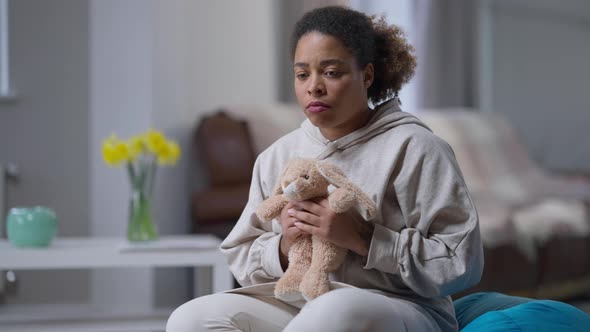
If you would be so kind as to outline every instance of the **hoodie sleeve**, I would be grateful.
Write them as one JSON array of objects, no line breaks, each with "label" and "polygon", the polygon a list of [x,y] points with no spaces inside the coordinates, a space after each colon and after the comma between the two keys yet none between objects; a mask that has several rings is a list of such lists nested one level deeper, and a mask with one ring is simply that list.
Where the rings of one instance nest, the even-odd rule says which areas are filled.
[{"label": "hoodie sleeve", "polygon": [[405,226],[398,232],[378,224],[375,227],[366,263],[364,268],[369,269],[373,268],[388,273],[399,275],[408,287],[421,296],[432,297],[451,295],[478,283],[483,269],[483,250],[480,238],[478,216],[450,146],[438,137],[429,133],[417,135],[407,140],[400,154],[401,158],[394,167],[389,190],[393,190],[398,202]]},{"label": "hoodie sleeve", "polygon": [[279,224],[273,226],[277,221],[263,222],[258,219],[255,213],[256,209],[265,197],[263,188],[267,187],[260,176],[260,156],[255,162],[249,194],[248,202],[234,228],[222,243],[220,249],[227,259],[229,267],[237,281],[244,286],[274,281],[284,274],[280,263],[279,247],[281,236]]}]

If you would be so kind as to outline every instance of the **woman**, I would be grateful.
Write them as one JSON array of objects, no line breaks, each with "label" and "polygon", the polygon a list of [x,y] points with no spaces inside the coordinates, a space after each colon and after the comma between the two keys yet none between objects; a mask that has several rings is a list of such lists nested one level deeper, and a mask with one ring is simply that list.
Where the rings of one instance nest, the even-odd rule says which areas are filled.
[{"label": "woman", "polygon": [[[179,307],[169,319],[167,331],[193,331],[457,331],[457,325],[450,295],[476,284],[482,275],[483,259],[477,215],[451,148],[415,117],[400,110],[396,96],[401,87],[413,74],[415,63],[411,50],[399,29],[350,9],[339,7],[327,7],[311,11],[297,22],[293,35],[294,85],[297,98],[307,118],[300,128],[281,138],[259,156],[255,164],[249,202],[235,227],[221,245],[234,275],[244,288],[198,298]],[[336,164],[357,185],[375,201],[379,211],[373,223],[367,223],[351,213],[337,214],[330,210],[325,200],[288,203],[278,220],[263,224],[255,215],[255,208],[269,195],[284,164],[292,157],[316,158]],[[274,283],[288,267],[288,251],[297,236],[313,234],[349,250],[345,263],[332,275],[333,290],[309,302],[283,303],[272,296]],[[383,102],[373,109],[368,106],[370,100],[374,105]]]}]

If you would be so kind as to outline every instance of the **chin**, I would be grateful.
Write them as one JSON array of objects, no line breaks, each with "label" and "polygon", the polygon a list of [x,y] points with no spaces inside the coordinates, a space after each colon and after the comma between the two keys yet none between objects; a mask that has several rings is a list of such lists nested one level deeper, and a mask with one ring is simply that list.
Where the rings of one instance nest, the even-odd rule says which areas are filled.
[{"label": "chin", "polygon": [[331,116],[328,114],[326,114],[330,112],[317,113],[313,113],[306,111],[304,111],[305,116],[308,118],[313,125],[319,128],[327,128],[332,126],[330,125],[334,122]]},{"label": "chin", "polygon": [[331,129],[334,128],[338,127],[338,125],[332,121],[328,121],[315,119],[310,119],[310,122],[316,127],[321,130]]}]

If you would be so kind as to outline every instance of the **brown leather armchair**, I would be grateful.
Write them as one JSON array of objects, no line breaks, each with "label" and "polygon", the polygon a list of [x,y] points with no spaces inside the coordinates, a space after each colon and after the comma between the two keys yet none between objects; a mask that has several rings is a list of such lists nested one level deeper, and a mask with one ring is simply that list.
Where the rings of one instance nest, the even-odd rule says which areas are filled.
[{"label": "brown leather armchair", "polygon": [[218,111],[213,114],[203,117],[199,123],[194,134],[193,145],[199,158],[200,164],[206,174],[209,183],[206,189],[193,193],[191,205],[194,233],[206,233],[213,234],[221,238],[225,238],[235,224],[247,202],[252,171],[256,156],[255,151],[247,122],[233,118],[223,111]]}]

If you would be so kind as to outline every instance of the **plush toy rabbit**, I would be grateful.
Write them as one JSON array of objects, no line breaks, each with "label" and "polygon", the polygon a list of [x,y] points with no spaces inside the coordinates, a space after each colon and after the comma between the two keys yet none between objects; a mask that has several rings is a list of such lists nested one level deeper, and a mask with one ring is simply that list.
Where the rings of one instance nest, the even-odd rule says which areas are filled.
[{"label": "plush toy rabbit", "polygon": [[[289,201],[303,201],[321,197],[327,197],[331,209],[337,213],[343,213],[354,207],[366,221],[371,220],[375,216],[376,208],[372,200],[356,186],[348,180],[343,172],[332,164],[312,159],[295,158],[288,161],[270,197],[262,202],[256,212],[260,220],[269,221],[278,216]],[[347,252],[345,248],[338,247],[315,236],[301,236],[291,247],[288,255],[289,265],[286,272],[278,281],[275,288],[275,297],[282,300],[289,301],[300,299],[302,295],[306,300],[310,300],[330,290],[328,273],[336,270],[344,260]],[[337,189],[330,192],[330,184]]]}]

